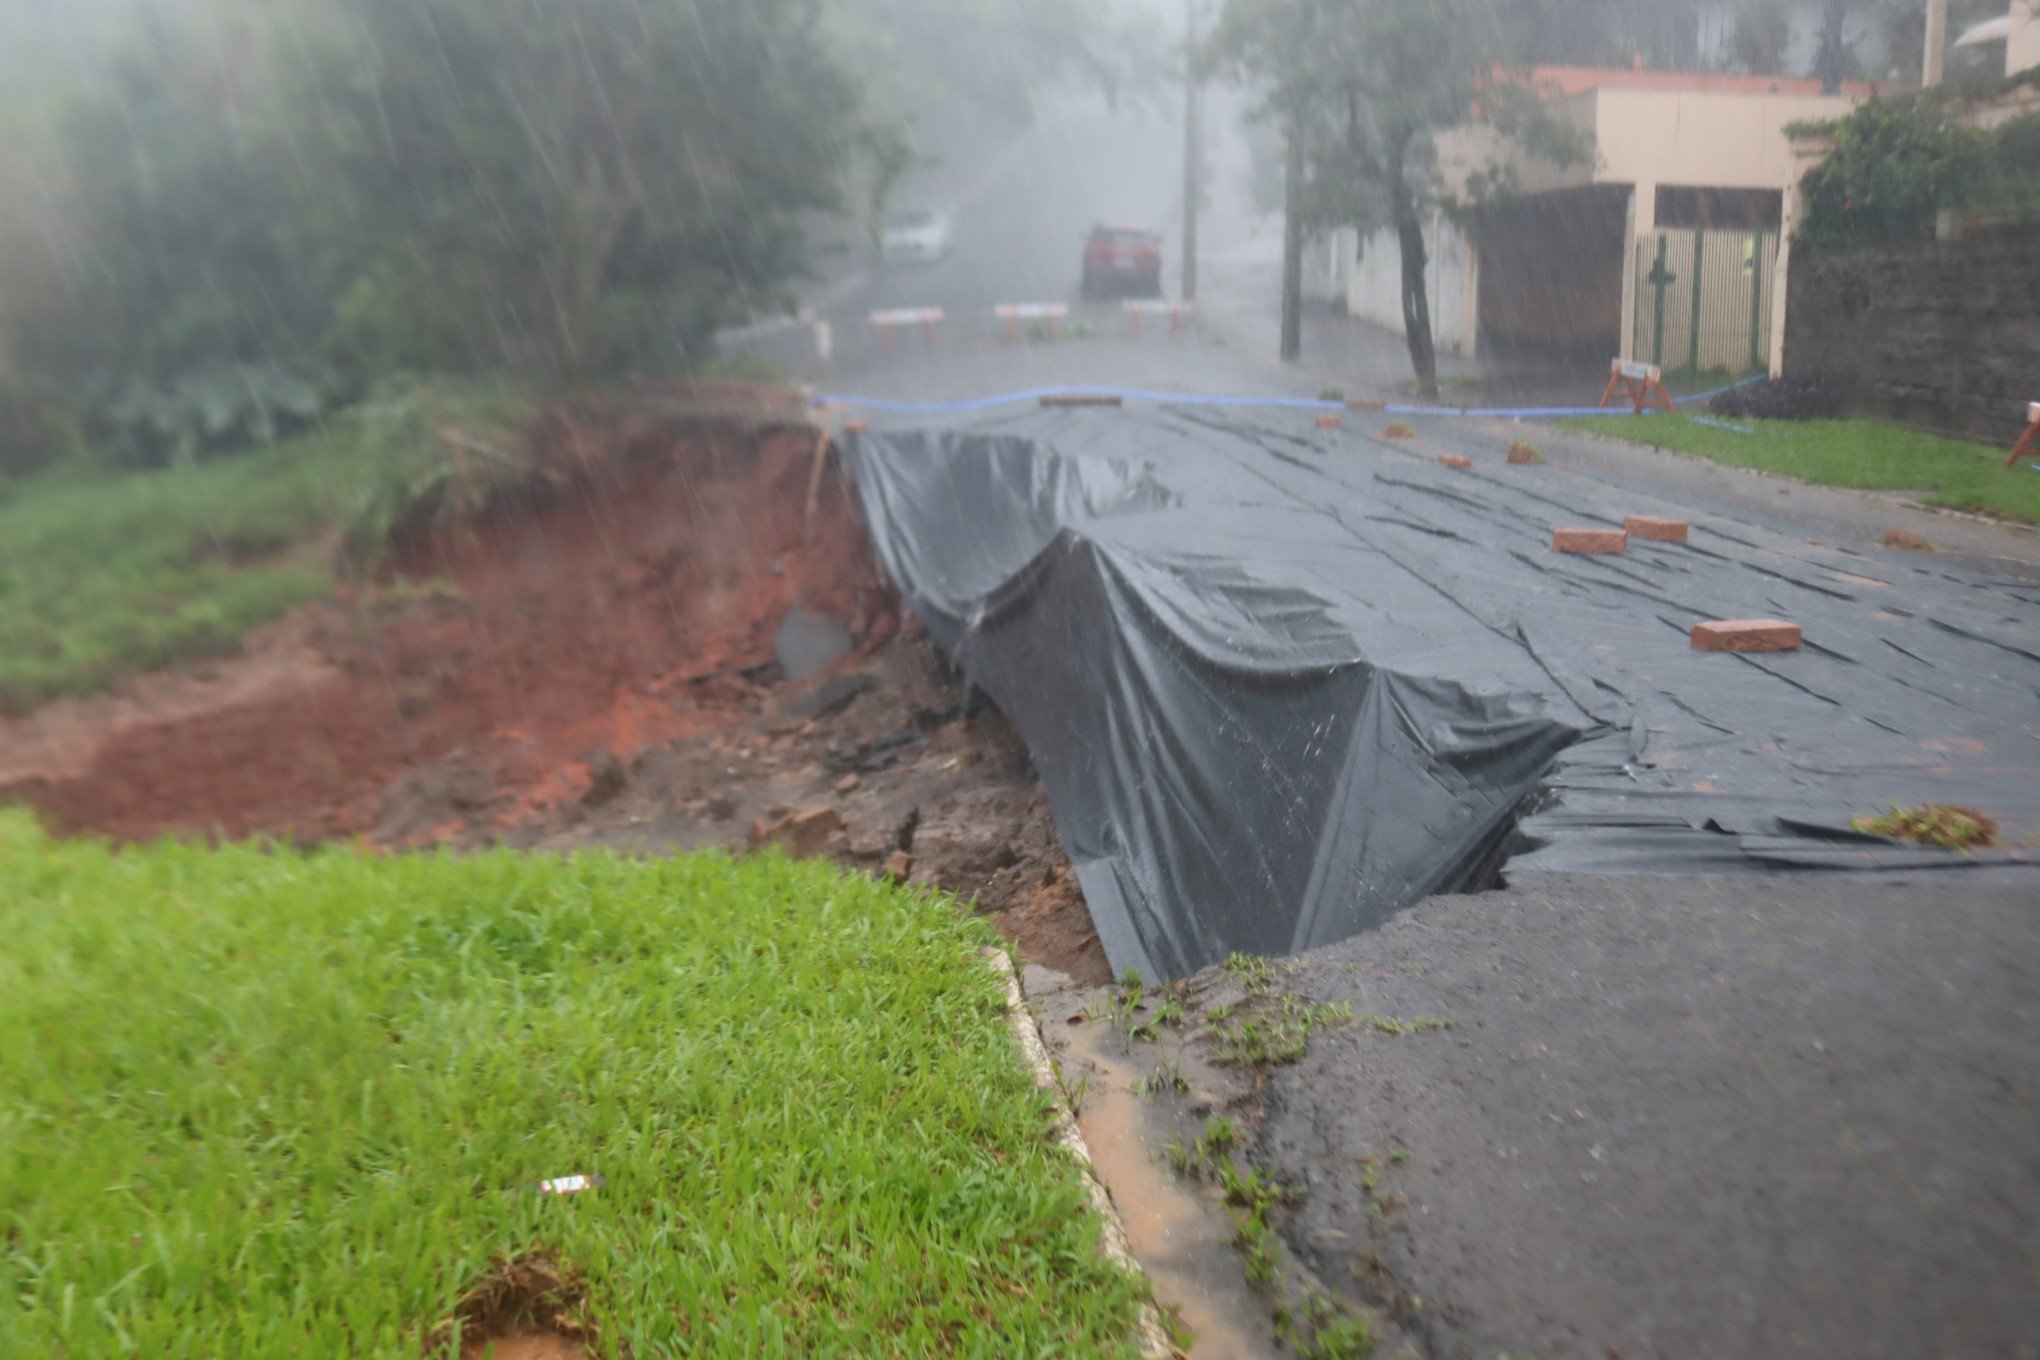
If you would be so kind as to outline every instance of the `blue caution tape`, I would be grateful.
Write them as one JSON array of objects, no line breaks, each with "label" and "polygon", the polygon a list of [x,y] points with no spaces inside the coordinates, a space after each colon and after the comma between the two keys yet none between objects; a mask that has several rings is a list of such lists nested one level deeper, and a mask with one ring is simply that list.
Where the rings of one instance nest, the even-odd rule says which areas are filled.
[{"label": "blue caution tape", "polygon": [[[1320,411],[1343,411],[1350,409],[1344,401],[1253,395],[1203,395],[1098,386],[1058,386],[1036,388],[982,398],[951,401],[905,401],[849,394],[825,394],[812,397],[809,404],[854,407],[876,412],[929,414],[977,412],[1054,397],[1107,397],[1179,406]],[[1449,417],[1516,418],[1656,414],[1655,410],[1636,412],[1595,407],[1444,407],[1387,403],[1381,408],[1386,414]],[[1673,399],[1675,405],[1697,404],[1764,379],[1759,375],[1709,391]]]}]

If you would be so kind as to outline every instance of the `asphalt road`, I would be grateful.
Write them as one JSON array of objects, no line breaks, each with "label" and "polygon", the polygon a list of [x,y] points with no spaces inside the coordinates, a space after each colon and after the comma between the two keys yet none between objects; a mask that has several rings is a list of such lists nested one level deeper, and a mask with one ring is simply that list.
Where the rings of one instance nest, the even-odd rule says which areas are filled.
[{"label": "asphalt road", "polygon": [[[1172,292],[1180,243],[1181,125],[1143,103],[1108,104],[1097,96],[1074,96],[1024,129],[986,139],[981,151],[921,171],[894,196],[898,206],[931,206],[951,213],[953,248],[942,261],[888,267],[868,242],[854,243],[806,302],[807,320],[798,323],[766,321],[750,333],[724,337],[724,351],[770,358],[804,381],[827,384],[857,381],[895,391],[917,387],[916,373],[928,364],[943,365],[954,350],[988,350],[1003,332],[992,311],[1004,304],[1067,303],[1073,308],[1072,329],[1116,338],[1126,325],[1117,304],[1085,304],[1078,295],[1084,237],[1100,221],[1145,225],[1162,232]],[[946,312],[932,348],[917,332],[896,335],[890,345],[867,318],[873,311],[929,307]],[[826,321],[833,331],[830,357],[818,353],[814,321]],[[994,361],[977,377],[997,382],[1003,365]]]},{"label": "asphalt road", "polygon": [[1874,886],[1814,876],[1732,881],[1540,876],[1483,896],[1433,899],[1372,934],[1304,956],[1290,986],[1312,1001],[1351,1000],[1362,1015],[1450,1020],[1451,1029],[1394,1039],[1364,1025],[1320,1037],[1300,1066],[1277,1071],[1262,1091],[1270,1113],[1255,1154],[1306,1190],[1287,1237],[1325,1280],[1360,1292],[1378,1260],[1402,1296],[1420,1296],[1419,1327],[1433,1358],[1792,1356],[2017,1360],[2040,1355],[2040,897],[2032,890]]}]

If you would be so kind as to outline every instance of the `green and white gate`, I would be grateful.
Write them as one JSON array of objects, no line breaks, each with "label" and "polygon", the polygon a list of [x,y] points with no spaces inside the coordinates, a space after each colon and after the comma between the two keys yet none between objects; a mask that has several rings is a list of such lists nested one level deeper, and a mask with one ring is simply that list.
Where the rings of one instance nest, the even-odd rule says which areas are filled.
[{"label": "green and white gate", "polygon": [[1764,369],[1768,363],[1780,237],[1776,231],[1665,229],[1651,233],[1638,242],[1634,296],[1634,357],[1672,371],[1684,371],[1695,378],[1702,372],[1744,373]]}]

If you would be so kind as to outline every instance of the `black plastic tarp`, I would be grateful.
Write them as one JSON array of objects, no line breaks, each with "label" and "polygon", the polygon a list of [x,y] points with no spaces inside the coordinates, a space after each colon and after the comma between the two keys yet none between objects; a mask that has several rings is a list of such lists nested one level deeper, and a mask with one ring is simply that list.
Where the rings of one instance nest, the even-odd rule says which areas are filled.
[{"label": "black plastic tarp", "polygon": [[[1442,423],[1421,449],[1306,427],[1307,416],[1166,409],[1006,412],[960,428],[884,428],[849,438],[847,453],[878,551],[936,639],[1013,722],[1034,758],[1111,963],[1155,976],[1181,975],[1237,951],[1284,954],[1347,937],[1428,894],[1480,885],[1508,852],[1542,846],[1530,862],[1557,868],[1710,873],[1787,866],[1884,869],[1960,865],[2027,872],[2012,855],[1955,858],[1850,840],[1847,815],[1900,799],[1988,803],[2012,826],[2040,821],[2034,590],[1923,567],[1895,572],[1743,522],[1698,525],[1690,545],[1637,544],[1623,558],[1560,558],[1549,550],[1554,525],[1620,525],[1623,514],[1669,511],[1552,468],[1504,467],[1494,436]],[[1808,650],[1779,658],[1693,653],[1684,635],[1694,620],[1755,615],[1789,616],[1807,627]],[[1447,446],[1483,460],[1471,474],[1441,467],[1432,455]]]}]

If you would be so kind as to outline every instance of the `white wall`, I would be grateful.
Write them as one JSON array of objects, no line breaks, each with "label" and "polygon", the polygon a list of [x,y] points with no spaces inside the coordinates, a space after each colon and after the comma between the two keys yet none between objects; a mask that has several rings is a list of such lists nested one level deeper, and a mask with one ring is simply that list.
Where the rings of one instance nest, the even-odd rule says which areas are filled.
[{"label": "white wall", "polygon": [[[1426,234],[1430,260],[1427,278],[1434,339],[1439,353],[1469,357],[1473,356],[1472,301],[1477,284],[1470,245],[1458,227],[1441,217],[1434,217]],[[1349,230],[1337,234],[1338,245],[1349,268],[1345,298],[1349,314],[1381,325],[1398,335],[1403,335],[1400,246],[1393,230],[1381,230],[1361,244]]]}]

